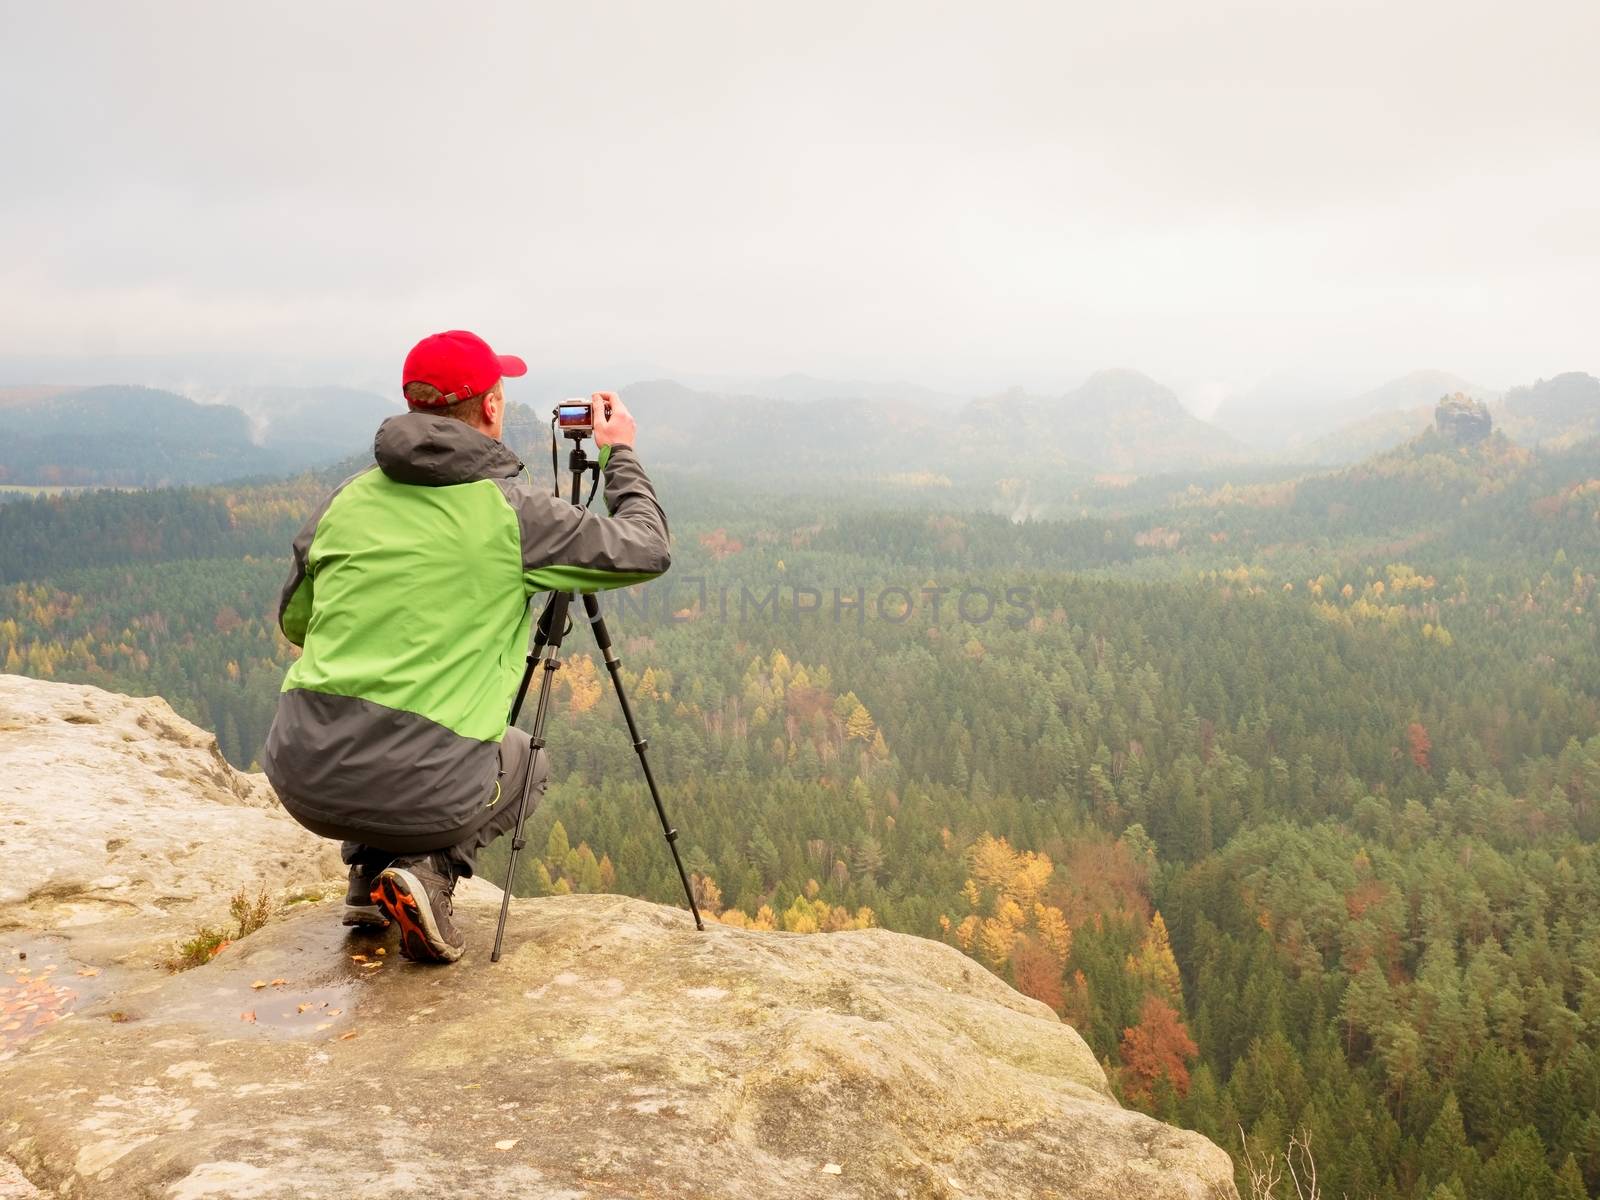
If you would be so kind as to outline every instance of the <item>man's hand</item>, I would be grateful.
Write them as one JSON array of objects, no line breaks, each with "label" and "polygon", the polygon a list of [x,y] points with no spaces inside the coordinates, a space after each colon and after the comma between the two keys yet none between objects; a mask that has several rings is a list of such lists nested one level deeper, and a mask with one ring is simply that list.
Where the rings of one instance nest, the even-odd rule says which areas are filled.
[{"label": "man's hand", "polygon": [[596,392],[591,395],[593,407],[593,422],[594,436],[597,447],[615,446],[634,447],[636,432],[636,425],[633,417],[616,393]]}]

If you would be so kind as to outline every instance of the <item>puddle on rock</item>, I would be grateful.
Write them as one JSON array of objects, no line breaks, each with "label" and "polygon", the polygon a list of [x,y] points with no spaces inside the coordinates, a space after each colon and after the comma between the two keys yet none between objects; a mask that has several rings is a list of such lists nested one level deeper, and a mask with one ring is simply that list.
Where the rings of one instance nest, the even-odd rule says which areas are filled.
[{"label": "puddle on rock", "polygon": [[115,990],[131,980],[128,969],[91,967],[71,957],[66,938],[47,936],[0,945],[0,1062],[12,1056],[23,1042],[66,1018],[95,1021],[195,1024],[208,1027],[218,1039],[258,1037],[308,1039],[350,1037],[359,1006],[365,1016],[384,980],[402,968],[394,941],[382,931],[370,932],[333,927],[316,931],[294,952],[295,978],[281,978],[272,972],[289,966],[290,959],[274,954],[252,963],[249,938],[233,944],[218,958],[198,968],[165,977],[165,982],[143,980],[124,997]]},{"label": "puddle on rock", "polygon": [[5,945],[0,958],[0,1061],[9,1057],[23,1042],[73,1014],[86,1003],[100,997],[107,989],[105,970],[74,960],[67,952],[66,939],[46,937]]},{"label": "puddle on rock", "polygon": [[[255,956],[247,939],[237,944],[242,957],[232,962],[217,961],[184,976],[182,984],[167,992],[159,1009],[142,1015],[156,1021],[206,1025],[220,1037],[322,1038],[348,1036],[358,1008],[369,1004],[373,986],[393,971],[394,948],[383,945],[383,936],[369,937],[336,927],[311,931],[289,957],[277,953]],[[283,969],[285,978],[273,973]]]},{"label": "puddle on rock", "polygon": [[263,1031],[291,1036],[305,1036],[327,1032],[347,1023],[355,1002],[354,990],[349,984],[306,989],[270,985],[265,988],[255,989],[238,1003],[245,1005],[236,1014],[226,1009],[217,1014],[223,1020],[251,1026]]},{"label": "puddle on rock", "polygon": [[335,1034],[349,1026],[360,998],[358,985],[341,982],[309,984],[304,981],[233,979],[222,985],[196,978],[192,983],[210,986],[191,986],[166,994],[157,1005],[141,1010],[138,1019],[160,1025],[200,1025],[223,1039],[258,1036],[305,1038]]}]

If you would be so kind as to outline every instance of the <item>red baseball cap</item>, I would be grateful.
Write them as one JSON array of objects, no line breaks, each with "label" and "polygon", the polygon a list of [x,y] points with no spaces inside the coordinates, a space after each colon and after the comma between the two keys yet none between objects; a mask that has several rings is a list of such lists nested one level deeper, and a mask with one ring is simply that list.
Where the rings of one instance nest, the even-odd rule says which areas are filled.
[{"label": "red baseball cap", "polygon": [[402,387],[414,382],[428,383],[443,395],[437,406],[449,405],[488,392],[501,377],[519,377],[527,373],[524,359],[509,355],[497,355],[484,339],[466,331],[456,330],[434,334],[423,339],[412,348],[405,360]]}]

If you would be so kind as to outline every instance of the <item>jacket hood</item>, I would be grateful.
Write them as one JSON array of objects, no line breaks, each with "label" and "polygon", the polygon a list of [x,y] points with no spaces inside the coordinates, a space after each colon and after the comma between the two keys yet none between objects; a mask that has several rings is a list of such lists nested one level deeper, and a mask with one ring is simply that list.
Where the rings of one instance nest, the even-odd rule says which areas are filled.
[{"label": "jacket hood", "polygon": [[419,412],[410,412],[383,420],[375,436],[374,457],[381,470],[395,482],[427,486],[443,486],[517,475],[523,467],[519,459],[502,443],[456,419]]}]

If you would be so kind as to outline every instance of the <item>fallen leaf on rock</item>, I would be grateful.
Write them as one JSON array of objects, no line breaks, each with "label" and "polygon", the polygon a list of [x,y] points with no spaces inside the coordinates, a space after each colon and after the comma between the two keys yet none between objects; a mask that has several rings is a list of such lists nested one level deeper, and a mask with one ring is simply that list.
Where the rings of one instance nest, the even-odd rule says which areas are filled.
[{"label": "fallen leaf on rock", "polygon": [[241,1012],[240,1017],[241,1021],[255,1023],[257,1019],[256,1012],[253,1010]]},{"label": "fallen leaf on rock", "polygon": [[349,1040],[358,1036],[359,1032],[358,1030],[350,1030],[340,1035],[339,1040]]},{"label": "fallen leaf on rock", "polygon": [[308,1010],[314,1006],[309,1003],[302,1003],[297,1006],[296,1012],[302,1014]]},{"label": "fallen leaf on rock", "polygon": [[367,962],[367,955],[360,953],[354,953],[349,956],[353,962]]},{"label": "fallen leaf on rock", "polygon": [[834,1175],[838,1175],[842,1174],[842,1167],[834,1163],[827,1163],[821,1168],[823,1172]]},{"label": "fallen leaf on rock", "polygon": [[364,969],[374,969],[379,968],[385,964],[378,962],[367,962],[362,964]]},{"label": "fallen leaf on rock", "polygon": [[288,980],[281,978],[276,978],[271,981],[271,986],[278,987],[285,986]]},{"label": "fallen leaf on rock", "polygon": [[494,1143],[495,1149],[502,1151],[506,1151],[512,1149],[520,1140],[520,1138],[500,1139]]},{"label": "fallen leaf on rock", "polygon": [[258,990],[268,986],[266,981],[262,980],[256,980],[251,983],[251,988]]},{"label": "fallen leaf on rock", "polygon": [[330,1009],[328,1015],[332,1016],[336,1016],[341,1014],[343,1010],[341,1009]]},{"label": "fallen leaf on rock", "polygon": [[374,952],[379,956],[386,956],[386,948],[382,947],[378,947]]},{"label": "fallen leaf on rock", "polygon": [[335,1022],[325,1022],[320,1024],[315,1027],[315,1031],[323,1031],[332,1028],[334,1023]]},{"label": "fallen leaf on rock", "polygon": [[77,975],[81,977],[93,977],[97,976],[102,972],[100,967],[86,966],[78,970]]}]

